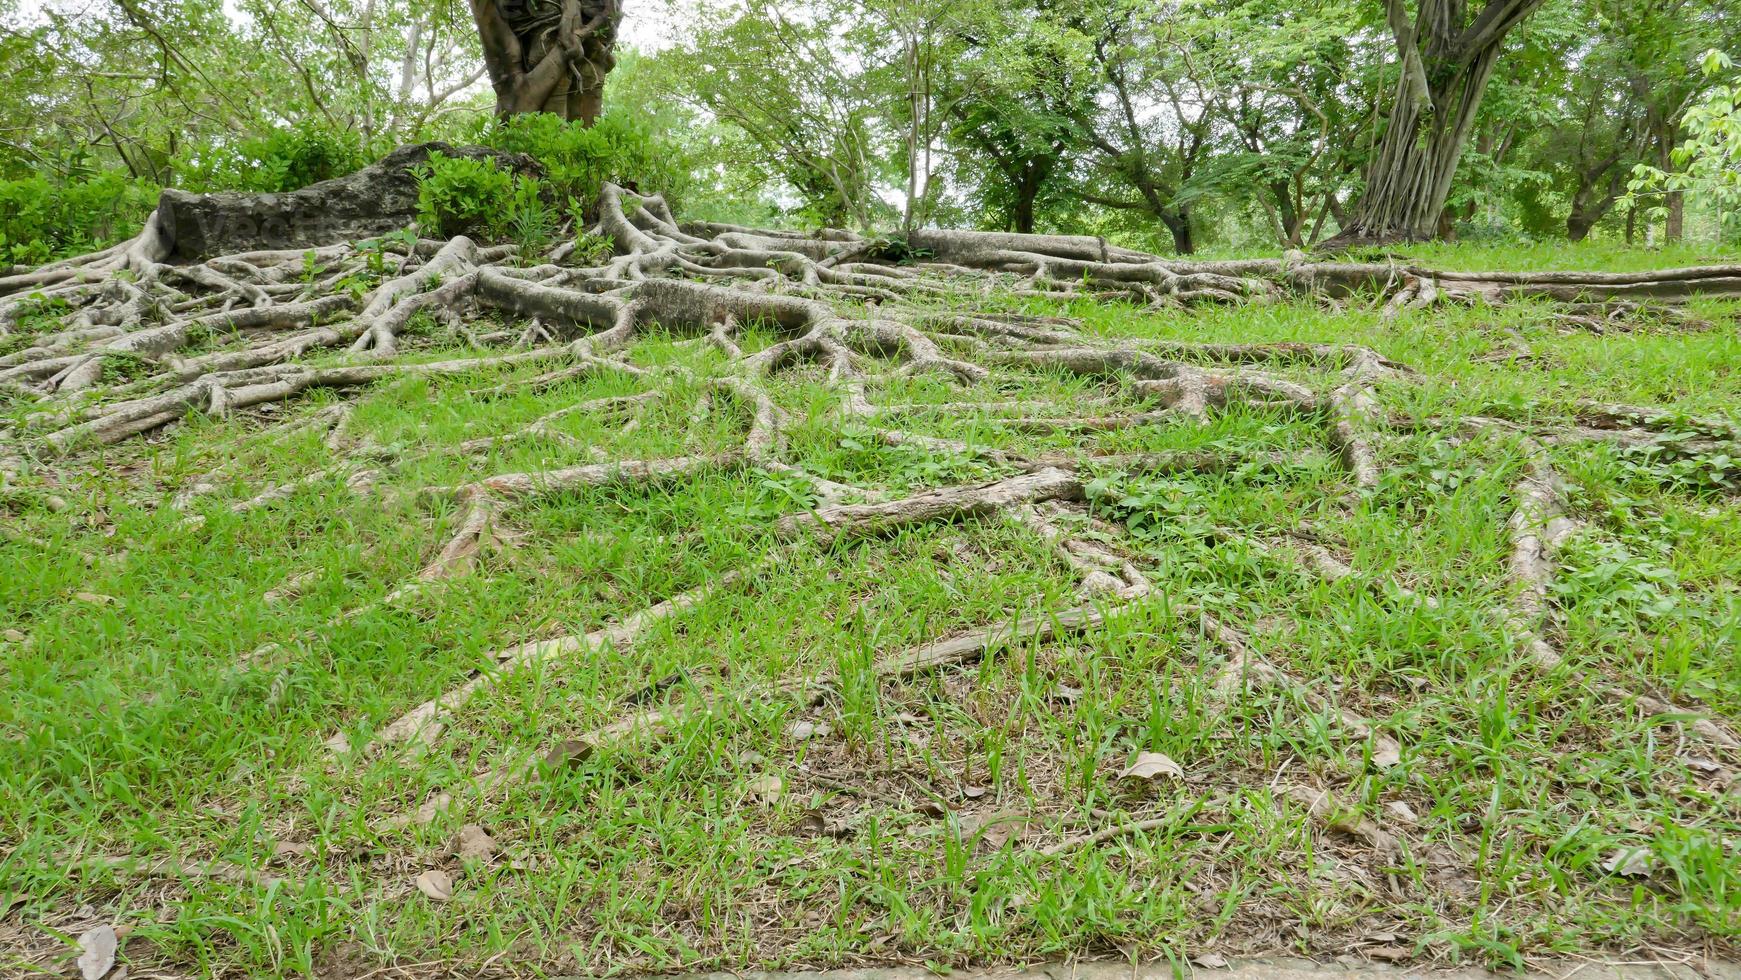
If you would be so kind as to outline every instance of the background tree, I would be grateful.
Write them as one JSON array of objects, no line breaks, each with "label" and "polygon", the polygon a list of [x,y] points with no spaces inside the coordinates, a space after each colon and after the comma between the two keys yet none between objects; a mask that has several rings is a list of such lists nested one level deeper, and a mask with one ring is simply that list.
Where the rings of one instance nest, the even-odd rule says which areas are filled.
[{"label": "background tree", "polygon": [[1366,176],[1365,186],[1349,224],[1339,236],[1343,241],[1386,241],[1434,238],[1464,148],[1475,123],[1481,101],[1508,36],[1543,0],[1488,0],[1473,12],[1462,0],[1420,0],[1412,17],[1404,0],[1384,0],[1385,21],[1395,43],[1399,63],[1398,78],[1388,118]]},{"label": "background tree", "polygon": [[1092,150],[1089,180],[1075,193],[1086,202],[1119,211],[1142,214],[1165,225],[1177,254],[1190,254],[1197,247],[1191,207],[1209,189],[1199,178],[1214,149],[1215,127],[1201,81],[1189,75],[1175,45],[1189,42],[1181,34],[1185,20],[1177,10],[1132,0],[1110,0],[1093,12],[1090,61],[1100,84],[1090,111],[1076,116],[1079,138]]},{"label": "background tree", "polygon": [[1093,89],[1086,37],[1065,22],[1059,5],[1045,1],[975,25],[960,47],[964,70],[950,75],[947,81],[963,90],[951,103],[947,140],[955,161],[951,176],[991,225],[1026,234],[1035,231],[1042,203],[1061,207],[1070,165],[1083,149],[1074,121],[1090,112]]}]

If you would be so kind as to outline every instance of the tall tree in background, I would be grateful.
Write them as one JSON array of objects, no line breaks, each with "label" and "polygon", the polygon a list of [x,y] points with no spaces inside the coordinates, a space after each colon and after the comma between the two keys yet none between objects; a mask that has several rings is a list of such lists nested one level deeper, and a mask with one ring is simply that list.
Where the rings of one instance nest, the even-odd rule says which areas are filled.
[{"label": "tall tree in background", "polygon": [[1507,35],[1536,9],[1543,0],[1488,0],[1473,13],[1463,0],[1421,0],[1412,19],[1403,0],[1385,0],[1386,22],[1397,44],[1400,72],[1393,103],[1377,152],[1369,166],[1365,188],[1348,224],[1337,237],[1338,243],[1427,239],[1435,236],[1456,168]]},{"label": "tall tree in background", "polygon": [[1177,254],[1190,254],[1196,249],[1196,230],[1191,208],[1206,189],[1201,173],[1216,151],[1216,121],[1206,109],[1207,96],[1200,80],[1191,76],[1178,49],[1189,40],[1180,34],[1184,13],[1135,0],[1110,0],[1097,12],[1090,61],[1102,87],[1092,111],[1077,118],[1079,137],[1092,149],[1092,183],[1076,192],[1083,201],[1103,208],[1145,215],[1158,220],[1170,233]]},{"label": "tall tree in background", "polygon": [[601,113],[605,80],[614,64],[615,35],[622,16],[618,0],[469,0],[482,45],[484,63],[496,96],[496,113],[501,116],[543,111],[591,125]]},{"label": "tall tree in background", "polygon": [[972,193],[983,213],[1007,231],[1033,233],[1044,196],[1058,197],[1057,180],[1081,147],[1074,120],[1091,111],[1093,73],[1088,70],[1087,37],[1063,24],[1049,0],[1043,0],[1015,16],[1005,16],[1003,30],[978,29],[966,43],[963,59],[969,66],[950,80],[967,91],[950,106],[951,123],[946,134],[956,159],[955,178]]}]

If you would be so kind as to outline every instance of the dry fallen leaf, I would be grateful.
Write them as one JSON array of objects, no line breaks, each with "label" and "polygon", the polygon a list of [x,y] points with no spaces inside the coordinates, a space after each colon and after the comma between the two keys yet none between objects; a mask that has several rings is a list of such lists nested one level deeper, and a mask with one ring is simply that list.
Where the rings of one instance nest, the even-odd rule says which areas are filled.
[{"label": "dry fallen leaf", "polygon": [[74,594],[73,599],[91,604],[100,605],[112,604],[116,601],[114,597],[102,594],[81,591]]},{"label": "dry fallen leaf", "polygon": [[79,944],[81,951],[77,961],[83,980],[98,980],[108,974],[113,967],[118,949],[118,939],[115,927],[108,925],[103,925],[87,931],[80,937]]},{"label": "dry fallen leaf", "polygon": [[415,880],[415,884],[419,891],[431,899],[437,901],[447,901],[452,899],[454,892],[454,886],[450,877],[443,871],[434,869],[423,872]]},{"label": "dry fallen leaf", "polygon": [[16,629],[6,629],[0,636],[10,642],[22,644],[27,641],[28,638],[26,634]]},{"label": "dry fallen leaf", "polygon": [[1640,878],[1649,876],[1652,870],[1653,862],[1648,848],[1640,846],[1617,849],[1604,861],[1602,867],[1608,873],[1622,876]]},{"label": "dry fallen leaf", "polygon": [[1379,946],[1368,947],[1362,950],[1369,958],[1383,962],[1399,962],[1409,959],[1412,954],[1408,949],[1399,946],[1389,945],[1377,945]]},{"label": "dry fallen leaf", "polygon": [[1389,816],[1401,823],[1411,825],[1418,823],[1418,816],[1407,803],[1399,801],[1390,801],[1385,804],[1385,810]]},{"label": "dry fallen leaf", "polygon": [[1229,964],[1226,958],[1217,953],[1209,952],[1190,957],[1190,961],[1196,966],[1206,969],[1219,969],[1226,968]]},{"label": "dry fallen leaf", "polygon": [[805,720],[799,720],[789,727],[789,733],[793,739],[801,741],[817,738],[827,738],[832,732],[831,726],[826,723],[817,723]]},{"label": "dry fallen leaf", "polygon": [[993,850],[1000,849],[1013,838],[1019,837],[1026,828],[1027,814],[1016,811],[996,811],[985,814],[970,814],[961,819],[960,827],[963,838],[980,840]]},{"label": "dry fallen leaf", "polygon": [[1400,748],[1397,744],[1384,739],[1375,745],[1371,759],[1372,764],[1376,767],[1382,769],[1389,769],[1395,767],[1401,763]]},{"label": "dry fallen leaf", "polygon": [[593,755],[594,747],[584,740],[572,739],[559,742],[544,755],[544,763],[551,768],[556,769],[581,762]]},{"label": "dry fallen leaf", "polygon": [[290,860],[307,854],[310,848],[307,844],[292,842],[278,842],[273,847],[273,859],[278,862],[286,862]]},{"label": "dry fallen leaf", "polygon": [[750,797],[765,805],[771,805],[780,799],[784,791],[784,784],[780,777],[771,775],[766,775],[751,781],[747,789]]},{"label": "dry fallen leaf", "polygon": [[1182,780],[1185,774],[1181,767],[1168,756],[1157,752],[1140,752],[1120,774],[1120,779],[1139,779],[1152,781],[1163,776]]},{"label": "dry fallen leaf", "polygon": [[487,861],[495,854],[497,847],[496,842],[480,825],[468,824],[461,827],[455,853],[463,860]]}]

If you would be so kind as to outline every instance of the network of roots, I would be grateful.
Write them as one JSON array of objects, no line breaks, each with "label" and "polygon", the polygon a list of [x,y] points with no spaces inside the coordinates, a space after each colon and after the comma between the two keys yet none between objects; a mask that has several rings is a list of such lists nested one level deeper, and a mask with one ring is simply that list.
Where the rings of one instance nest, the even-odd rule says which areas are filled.
[{"label": "network of roots", "polygon": [[[1093,480],[1105,474],[1184,475],[1291,466],[1293,450],[1099,453],[1083,446],[1037,453],[910,432],[903,415],[952,410],[876,399],[889,380],[931,375],[960,390],[959,411],[996,414],[1003,431],[1089,436],[1145,427],[1195,425],[1234,409],[1311,422],[1343,472],[1347,507],[1382,481],[1386,441],[1430,425],[1450,439],[1520,447],[1526,459],[1506,512],[1489,515],[1510,533],[1506,596],[1489,610],[1491,627],[1532,671],[1565,671],[1551,600],[1557,548],[1581,523],[1547,446],[1560,443],[1658,444],[1668,427],[1653,407],[1568,401],[1565,425],[1486,416],[1406,420],[1385,408],[1383,392],[1419,383],[1417,370],[1358,345],[1109,341],[1066,317],[1015,313],[989,296],[1106,299],[1158,305],[1250,304],[1307,294],[1328,305],[1376,304],[1389,309],[1544,297],[1567,329],[1626,329],[1641,318],[1689,323],[1676,304],[1694,294],[1734,295],[1736,269],[1694,269],[1635,275],[1437,273],[1402,266],[1308,261],[1174,262],[1079,237],[920,231],[898,240],[677,223],[662,201],[606,186],[592,233],[541,258],[460,238],[247,253],[170,266],[150,234],[104,253],[0,279],[0,332],[51,314],[61,322],[0,357],[0,380],[14,423],[0,448],[11,467],[150,434],[202,412],[218,418],[280,403],[265,439],[316,428],[329,433],[332,465],[226,506],[238,514],[266,508],[307,486],[336,484],[368,496],[383,471],[411,463],[403,451],[351,435],[349,401],[298,413],[295,401],[318,388],[354,391],[385,379],[465,375],[527,364],[542,372],[512,391],[548,390],[578,378],[612,374],[634,379],[638,393],[570,403],[515,431],[441,450],[487,461],[507,441],[540,438],[588,459],[570,466],[479,474],[464,485],[423,488],[453,501],[461,516],[450,538],[430,542],[426,568],[369,609],[441,588],[515,533],[516,508],[582,488],[666,486],[726,471],[763,473],[807,488],[809,504],[766,519],[778,540],[830,547],[926,525],[1007,522],[1034,535],[1076,574],[1076,602],[885,656],[874,669],[885,680],[960,668],[1009,645],[1085,632],[1158,600],[1152,571],[1109,509],[1094,507]],[[751,581],[765,569],[747,567],[585,631],[499,650],[488,668],[374,732],[365,746],[336,733],[328,743],[336,756],[429,751],[478,693],[520,670],[626,648],[650,627]],[[879,442],[979,460],[991,478],[900,495],[811,473],[786,452],[790,415],[769,392],[772,378],[807,371],[833,394],[823,411]],[[1229,703],[1255,688],[1282,689],[1338,719],[1347,770],[1395,765],[1400,747],[1380,722],[1338,707],[1332,694],[1254,653],[1250,626],[1209,609],[1174,603],[1218,658],[1213,689]],[[561,431],[562,417],[593,412],[636,426],[639,413],[677,391],[700,392],[689,418],[733,418],[743,438],[732,450],[653,458],[606,458]],[[507,752],[468,784],[412,801],[387,822],[428,822],[469,800],[473,807],[547,764],[661,736],[681,725],[684,708],[639,710],[551,750]],[[1437,598],[1367,574],[1309,527],[1208,528],[1211,543],[1248,548],[1311,579],[1356,584],[1389,603],[1434,605]],[[1741,761],[1741,746],[1722,717],[1662,692],[1585,671],[1575,686],[1620,714],[1669,716],[1721,778]],[[1388,855],[1398,846],[1390,827],[1346,815],[1331,786],[1302,776],[1282,788],[1323,823]],[[705,378],[678,364],[637,364],[626,352],[652,332],[715,348],[728,368]],[[1094,394],[1066,400],[1000,399],[995,387],[1013,372],[1087,379]],[[221,464],[168,499],[196,534],[210,494],[247,478]],[[760,692],[816,703],[833,695],[827,672]],[[1676,418],[1674,428],[1703,440],[1735,438],[1725,421]],[[420,350],[458,345],[473,353],[430,360]],[[1064,849],[1105,838],[1082,834],[1049,844]]]}]

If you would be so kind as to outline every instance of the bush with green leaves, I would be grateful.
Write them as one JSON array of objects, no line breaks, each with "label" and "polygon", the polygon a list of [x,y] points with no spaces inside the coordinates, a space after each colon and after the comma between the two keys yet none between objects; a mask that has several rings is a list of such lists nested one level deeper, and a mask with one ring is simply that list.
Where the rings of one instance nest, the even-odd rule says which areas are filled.
[{"label": "bush with green leaves", "polygon": [[244,140],[234,146],[209,153],[185,166],[178,185],[197,190],[234,190],[258,192],[286,192],[353,172],[371,162],[375,156],[357,133],[307,122],[273,131],[266,136]]},{"label": "bush with green leaves", "polygon": [[656,137],[652,129],[630,113],[607,113],[590,128],[546,112],[490,120],[477,138],[484,144],[504,151],[524,153],[537,159],[547,171],[546,183],[555,200],[576,202],[589,209],[603,182],[632,183],[642,191],[663,193],[675,199],[688,179],[688,165],[684,153]]},{"label": "bush with green leaves", "polygon": [[414,171],[418,184],[418,221],[426,231],[446,237],[463,234],[480,237],[497,237],[506,230],[506,219],[515,201],[515,175],[499,167],[495,160],[487,158],[453,157],[433,151],[427,163]]},{"label": "bush with green leaves", "polygon": [[0,262],[32,265],[101,248],[134,235],[156,203],[159,188],[147,182],[133,180],[121,171],[107,171],[69,178],[36,175],[14,180],[0,180]]}]

